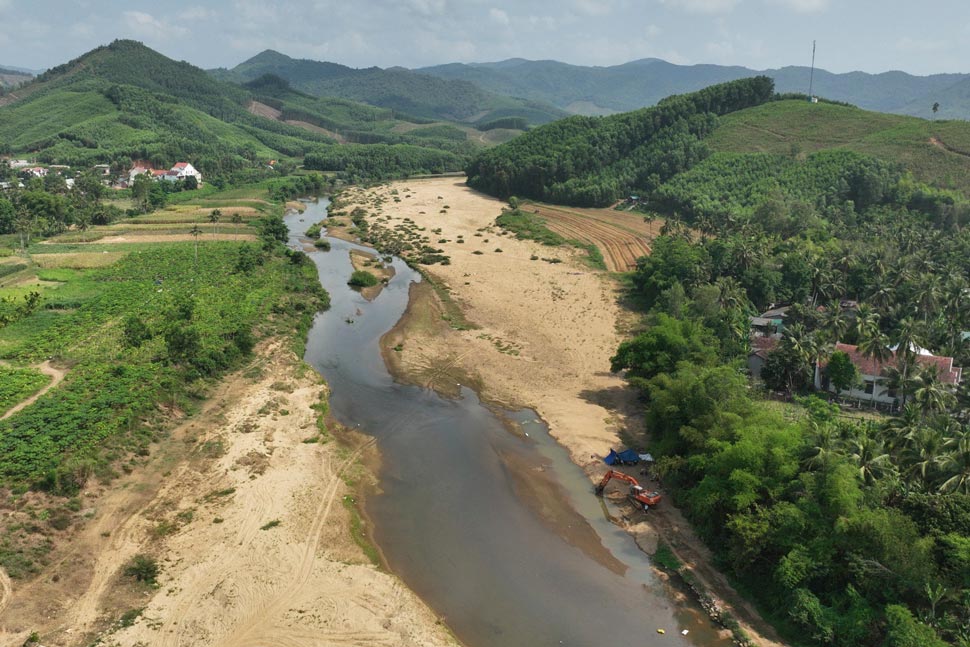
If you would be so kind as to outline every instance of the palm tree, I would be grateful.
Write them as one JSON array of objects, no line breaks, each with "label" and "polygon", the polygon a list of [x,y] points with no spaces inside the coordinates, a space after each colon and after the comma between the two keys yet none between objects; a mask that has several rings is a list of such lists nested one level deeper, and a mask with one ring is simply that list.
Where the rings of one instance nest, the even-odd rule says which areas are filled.
[{"label": "palm tree", "polygon": [[871,484],[892,472],[893,466],[890,455],[885,450],[883,443],[868,433],[863,433],[848,443],[849,459],[856,465],[860,477],[866,484]]},{"label": "palm tree", "polygon": [[944,444],[945,453],[938,461],[945,480],[941,484],[938,490],[942,493],[958,493],[970,495],[970,427],[964,426],[960,432],[947,439]]},{"label": "palm tree", "polygon": [[213,209],[209,216],[209,221],[213,226],[213,234],[217,233],[216,232],[216,225],[220,219],[222,215],[220,209]]},{"label": "palm tree", "polygon": [[920,367],[912,378],[913,402],[920,410],[923,416],[933,413],[942,412],[954,405],[956,399],[952,390],[940,381],[936,365],[928,364]]},{"label": "palm tree", "polygon": [[841,307],[840,303],[837,300],[830,303],[825,312],[823,322],[823,327],[827,333],[831,341],[838,342],[842,340],[849,327],[849,320],[845,312]]},{"label": "palm tree", "polygon": [[916,482],[924,487],[933,480],[933,476],[943,452],[945,439],[943,433],[938,429],[927,427],[919,427],[910,434],[909,441],[901,453],[900,462],[908,482]]}]

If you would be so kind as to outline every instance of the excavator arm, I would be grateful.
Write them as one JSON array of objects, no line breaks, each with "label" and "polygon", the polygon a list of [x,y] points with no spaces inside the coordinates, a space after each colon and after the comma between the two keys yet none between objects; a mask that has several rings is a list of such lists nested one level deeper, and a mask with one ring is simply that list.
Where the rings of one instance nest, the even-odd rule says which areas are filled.
[{"label": "excavator arm", "polygon": [[602,495],[606,487],[611,480],[616,479],[624,481],[630,484],[630,490],[628,494],[629,499],[646,510],[651,506],[656,506],[661,501],[661,495],[657,492],[648,492],[641,487],[635,478],[622,472],[610,469],[597,486],[595,491],[597,495]]}]

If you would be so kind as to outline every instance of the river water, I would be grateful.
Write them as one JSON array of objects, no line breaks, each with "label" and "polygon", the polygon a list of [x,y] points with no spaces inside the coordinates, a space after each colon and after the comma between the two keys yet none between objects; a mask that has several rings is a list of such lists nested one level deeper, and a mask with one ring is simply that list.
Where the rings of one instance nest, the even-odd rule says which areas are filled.
[{"label": "river water", "polygon": [[[391,570],[427,602],[467,647],[524,647],[603,644],[725,647],[729,644],[696,606],[675,604],[629,535],[608,521],[603,501],[593,495],[591,482],[531,411],[497,413],[481,404],[472,390],[463,388],[461,399],[446,399],[427,389],[395,383],[381,359],[379,340],[398,321],[407,306],[410,284],[422,279],[399,259],[394,259],[395,276],[373,303],[345,285],[352,271],[350,249],[369,249],[330,237],[332,251],[310,253],[333,303],[330,310],[317,316],[308,338],[305,358],[330,383],[332,414],[343,424],[376,438],[381,456],[380,493],[367,498],[366,509],[375,527],[374,536]],[[537,468],[554,483],[552,507],[566,505],[574,524],[598,542],[597,550],[578,547],[539,516],[536,503],[521,495],[523,473]],[[309,204],[306,213],[286,216],[293,246],[302,246],[298,238],[309,225],[326,217],[326,200]],[[501,417],[515,421],[520,433],[511,433]]]}]

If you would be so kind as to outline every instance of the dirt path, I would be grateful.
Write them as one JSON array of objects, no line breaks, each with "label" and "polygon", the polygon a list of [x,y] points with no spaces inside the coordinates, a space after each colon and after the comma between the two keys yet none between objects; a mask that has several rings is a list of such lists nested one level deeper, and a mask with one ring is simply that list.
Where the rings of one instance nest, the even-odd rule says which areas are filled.
[{"label": "dirt path", "polygon": [[948,145],[937,137],[933,135],[928,141],[934,146],[948,152],[966,157],[970,157],[970,153],[953,148]]},{"label": "dirt path", "polygon": [[5,610],[10,600],[12,593],[11,583],[10,579],[2,568],[0,568],[0,615]]},{"label": "dirt path", "polygon": [[[382,350],[390,368],[398,379],[448,391],[457,383],[473,386],[487,400],[535,409],[549,425],[551,434],[568,449],[573,459],[597,481],[607,469],[599,458],[619,443],[618,434],[624,429],[642,429],[641,404],[619,376],[609,373],[609,359],[622,339],[629,315],[618,307],[619,286],[607,277],[580,265],[577,256],[565,248],[552,248],[510,238],[491,226],[503,206],[500,202],[474,192],[452,177],[422,181],[409,180],[370,190],[355,190],[342,197],[372,213],[391,218],[390,225],[442,230],[440,236],[453,242],[439,243],[452,264],[425,268],[476,328],[457,331],[447,324],[448,309],[433,289],[423,283],[412,287],[410,307],[401,322],[382,339]],[[669,544],[723,609],[731,613],[759,646],[780,647],[773,631],[713,567],[710,553],[676,509],[669,503],[651,515],[629,530],[652,537],[641,545],[655,549],[658,537]],[[534,256],[562,258],[561,264],[530,260]],[[392,204],[392,189],[402,202]]]},{"label": "dirt path", "polygon": [[0,416],[0,420],[7,419],[35,402],[49,391],[57,386],[63,380],[67,371],[53,367],[49,360],[42,363],[33,367],[37,369],[44,374],[50,376],[52,379],[50,383],[35,394],[8,410],[4,415]]},{"label": "dirt path", "polygon": [[[350,450],[319,430],[314,409],[326,389],[319,378],[279,343],[260,346],[255,362],[224,381],[197,415],[175,428],[148,465],[92,497],[92,521],[42,575],[8,593],[0,578],[0,633],[0,646],[20,647],[30,631],[38,631],[46,647],[79,647],[97,642],[118,647],[141,645],[247,645],[267,647],[310,647],[318,645],[442,646],[455,644],[428,608],[398,581],[369,562],[350,533],[352,515],[346,502],[351,494],[346,482],[368,479],[358,460],[372,443],[358,439]],[[156,590],[139,585],[121,575],[127,563],[136,553],[155,556],[162,570]],[[130,609],[143,609],[132,625],[123,628],[117,620]]]}]

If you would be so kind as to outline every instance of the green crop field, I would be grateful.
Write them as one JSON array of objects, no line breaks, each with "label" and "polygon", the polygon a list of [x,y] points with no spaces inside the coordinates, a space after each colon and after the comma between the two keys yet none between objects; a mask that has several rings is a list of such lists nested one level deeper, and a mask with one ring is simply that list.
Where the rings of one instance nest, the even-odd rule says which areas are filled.
[{"label": "green crop field", "polygon": [[8,366],[0,365],[0,416],[16,405],[48,384],[51,378],[32,368],[16,368]]}]

